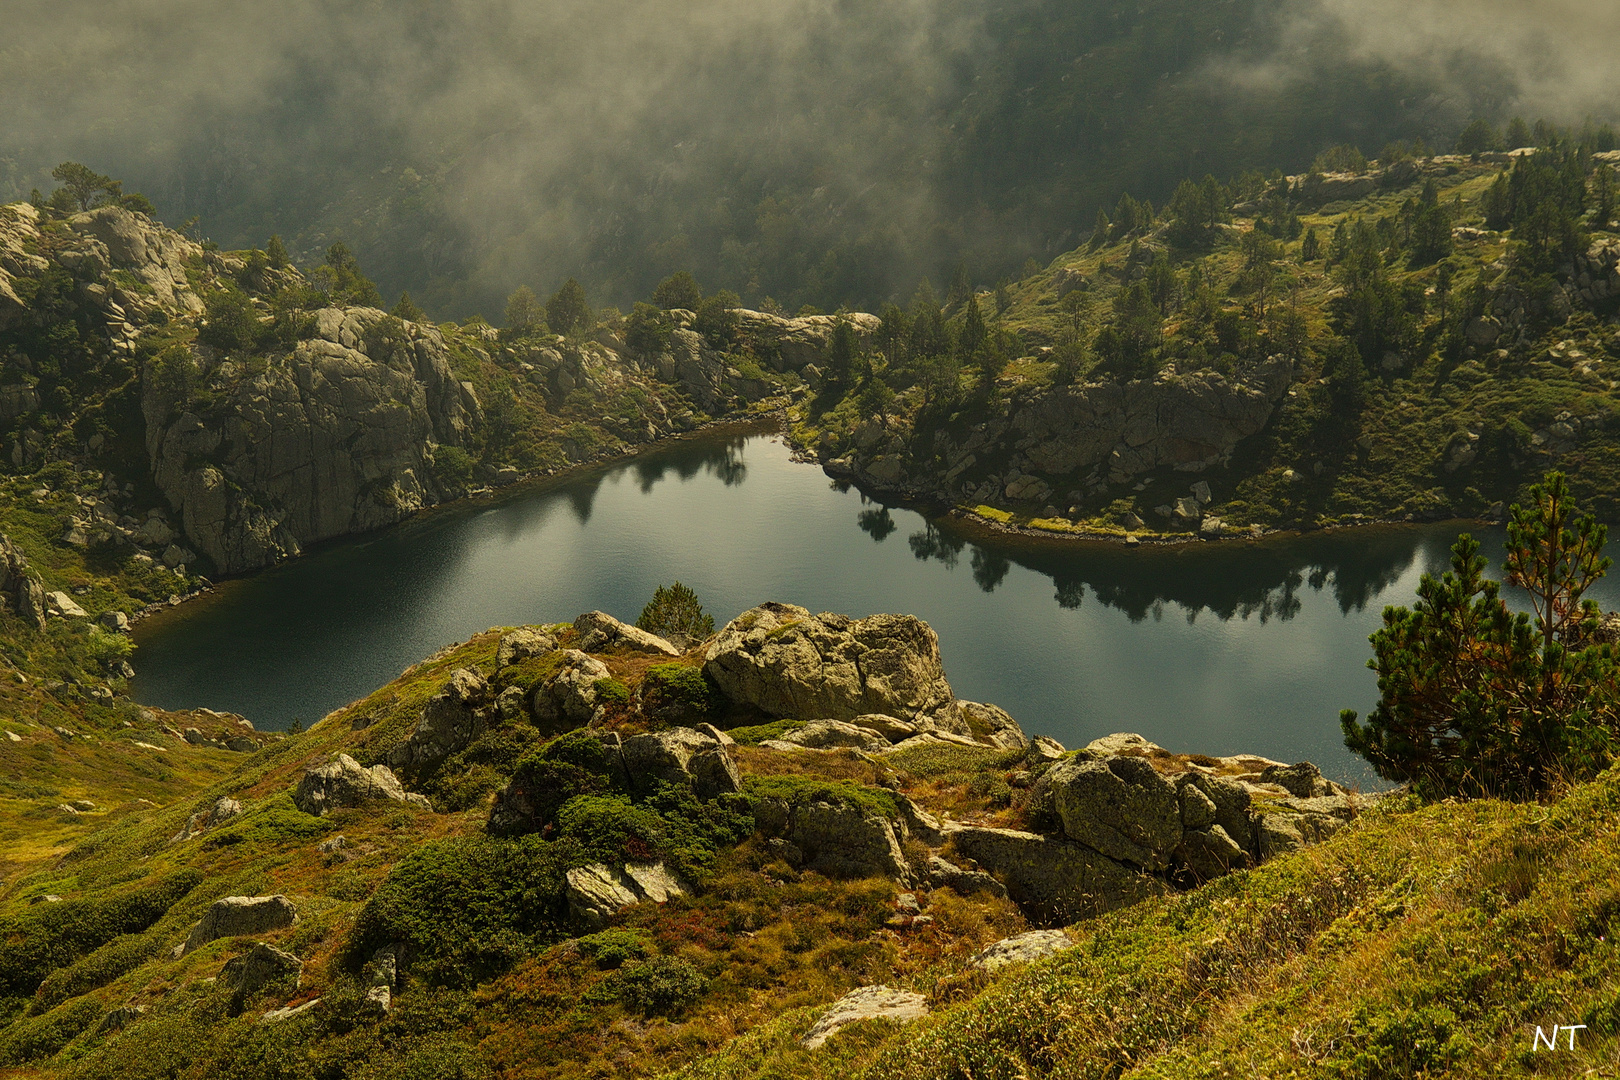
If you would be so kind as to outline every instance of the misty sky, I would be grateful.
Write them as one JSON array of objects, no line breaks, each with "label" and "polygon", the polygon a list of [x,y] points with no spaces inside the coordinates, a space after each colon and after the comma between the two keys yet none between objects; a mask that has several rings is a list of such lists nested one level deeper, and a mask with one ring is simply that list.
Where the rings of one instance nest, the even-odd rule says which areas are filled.
[{"label": "misty sky", "polygon": [[[632,294],[651,276],[691,264],[744,290],[782,292],[817,275],[860,293],[898,289],[973,247],[1050,255],[1053,215],[973,214],[941,202],[938,177],[963,135],[955,126],[1015,31],[990,26],[1024,19],[1034,31],[1061,10],[1114,9],[1147,20],[1174,0],[1126,5],[1110,0],[772,0],[530,0],[284,0],[67,0],[51,5],[10,5],[0,46],[7,91],[0,127],[0,194],[23,196],[57,160],[78,158],[152,196],[168,219],[200,213],[205,228],[231,243],[256,243],[281,230],[307,258],[338,237],[455,308],[487,302],[525,280],[545,288],[569,273]],[[1599,0],[1242,0],[1274,13],[1279,30],[1271,53],[1235,50],[1176,77],[1207,82],[1211,92],[1284,95],[1325,40],[1362,63],[1382,63],[1431,82],[1438,102],[1462,79],[1491,83],[1506,107],[1570,122],[1613,113],[1620,87],[1609,61],[1620,41],[1620,4]],[[839,259],[912,262],[903,272],[861,274],[815,255],[839,245]],[[1016,102],[1021,72],[1008,70],[996,91]],[[1104,168],[1108,163],[1080,160],[1065,168]]]}]

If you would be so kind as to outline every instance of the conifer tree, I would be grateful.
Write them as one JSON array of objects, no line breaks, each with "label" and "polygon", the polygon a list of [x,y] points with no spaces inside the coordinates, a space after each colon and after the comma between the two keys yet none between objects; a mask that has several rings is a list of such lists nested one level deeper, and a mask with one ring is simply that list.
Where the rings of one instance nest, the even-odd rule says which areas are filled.
[{"label": "conifer tree", "polygon": [[266,254],[268,265],[274,269],[284,269],[290,266],[291,261],[287,251],[279,235],[272,235],[267,243]]},{"label": "conifer tree", "polygon": [[546,304],[545,320],[553,332],[566,335],[584,327],[590,319],[590,312],[584,288],[571,276]]},{"label": "conifer tree", "polygon": [[422,323],[427,321],[427,316],[410,298],[408,291],[403,291],[399,301],[391,312],[392,315],[406,322]]},{"label": "conifer tree", "polygon": [[1368,664],[1379,674],[1380,702],[1363,724],[1350,709],[1340,715],[1347,746],[1371,762],[1385,779],[1411,782],[1425,795],[1488,795],[1523,798],[1540,797],[1561,782],[1587,778],[1608,765],[1620,740],[1620,697],[1613,647],[1590,643],[1600,611],[1585,595],[1612,564],[1602,553],[1607,530],[1590,516],[1576,513],[1564,475],[1554,472],[1529,490],[1530,504],[1513,506],[1504,565],[1507,582],[1526,592],[1533,612],[1513,614],[1502,599],[1499,584],[1486,578],[1479,542],[1464,534],[1452,549],[1452,569],[1438,578],[1424,574],[1414,608],[1386,608],[1383,627],[1370,637],[1375,657]]}]

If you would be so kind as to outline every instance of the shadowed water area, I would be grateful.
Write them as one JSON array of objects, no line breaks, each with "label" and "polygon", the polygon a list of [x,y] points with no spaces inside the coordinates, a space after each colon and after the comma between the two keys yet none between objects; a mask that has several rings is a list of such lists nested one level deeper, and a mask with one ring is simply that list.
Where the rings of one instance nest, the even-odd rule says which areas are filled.
[{"label": "shadowed water area", "polygon": [[[715,436],[669,446],[604,471],[437,512],[382,534],[330,546],[147,621],[138,630],[136,698],[166,708],[203,706],[242,713],[263,730],[309,722],[387,682],[413,662],[490,626],[563,621],[595,608],[632,621],[657,585],[679,579],[694,588],[719,623],[768,598],[858,616],[879,612],[913,612],[937,630],[949,679],[960,697],[1001,704],[1030,731],[1075,746],[1112,731],[1136,731],[1173,750],[1218,754],[1247,751],[1289,761],[1309,759],[1340,780],[1374,783],[1363,764],[1341,746],[1339,709],[1370,710],[1377,693],[1367,641],[1387,603],[1410,604],[1421,573],[1444,568],[1457,527],[1362,529],[1274,540],[1160,547],[986,539],[902,507],[885,507],[789,458],[788,449],[771,436]],[[1499,566],[1501,530],[1481,529],[1486,554]],[[1594,595],[1606,607],[1620,606],[1614,582],[1605,581]]]}]

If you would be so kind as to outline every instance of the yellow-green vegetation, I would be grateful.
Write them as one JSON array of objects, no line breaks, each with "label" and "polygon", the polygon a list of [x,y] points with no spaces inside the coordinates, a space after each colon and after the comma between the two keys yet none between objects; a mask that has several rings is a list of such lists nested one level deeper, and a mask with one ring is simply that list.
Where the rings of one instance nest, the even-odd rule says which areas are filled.
[{"label": "yellow-green vegetation", "polygon": [[[1329,842],[1219,880],[1182,896],[1151,900],[1071,927],[1079,948],[993,980],[975,996],[901,1030],[872,1021],[836,1035],[822,1054],[797,1045],[815,1014],[786,1014],[675,1076],[719,1080],[777,1076],[895,1078],[1148,1077],[1275,1076],[1328,1077],[1602,1075],[1612,1068],[1620,1022],[1620,964],[1612,941],[1620,866],[1620,772],[1611,771],[1549,807],[1484,801],[1423,807],[1393,799]],[[1584,1024],[1574,1051],[1534,1052],[1534,1028]]]},{"label": "yellow-green vegetation", "polygon": [[[756,800],[836,802],[893,819],[901,812],[896,790],[917,790],[980,763],[969,748],[946,745],[878,769],[855,753],[786,754],[746,749],[744,791],[703,803],[676,786],[633,795],[617,787],[599,741],[574,732],[546,740],[524,722],[503,723],[422,779],[439,812],[389,802],[315,817],[296,808],[289,794],[306,766],[341,751],[369,763],[410,732],[413,720],[458,668],[518,686],[543,676],[526,662],[496,671],[499,631],[490,631],[417,664],[388,686],[243,760],[220,781],[179,801],[133,809],[50,864],[9,883],[0,910],[0,1067],[26,1068],[30,1075],[132,1078],[194,1076],[373,1076],[381,1068],[437,1076],[651,1076],[709,1053],[787,1011],[816,1006],[854,987],[876,981],[931,988],[972,952],[1027,925],[1008,900],[935,893],[925,923],[898,918],[894,882],[832,879],[791,866],[752,830]],[[211,942],[174,959],[170,950],[218,896],[283,893],[298,907],[297,925],[253,936],[297,955],[305,965],[297,994],[248,998],[212,982],[226,961],[252,946],[245,937]],[[638,904],[605,931],[580,936],[562,901],[562,874],[587,862],[659,859],[694,890],[663,905]],[[559,792],[541,831],[506,837],[490,833],[485,768],[518,784],[541,777]],[[600,656],[629,697],[691,683],[691,664],[626,653]],[[368,958],[381,946],[393,946],[405,973],[387,1015],[363,1003]],[[189,839],[176,839],[188,817],[224,795],[240,801],[244,812]],[[258,1023],[263,1011],[320,998],[321,1010],[275,1024]],[[608,722],[628,736],[646,725],[627,712]],[[819,776],[805,770],[805,758],[825,763]],[[29,903],[47,890],[61,901]],[[551,627],[566,647],[572,630]],[[455,801],[472,784],[480,797]]]}]

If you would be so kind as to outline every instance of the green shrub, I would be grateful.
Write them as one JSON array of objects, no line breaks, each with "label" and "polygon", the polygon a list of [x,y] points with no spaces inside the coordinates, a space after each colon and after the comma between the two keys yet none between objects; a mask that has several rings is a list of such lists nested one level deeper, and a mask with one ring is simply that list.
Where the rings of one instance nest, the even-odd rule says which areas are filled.
[{"label": "green shrub", "polygon": [[429,842],[407,854],[393,869],[360,912],[350,942],[348,961],[355,970],[380,947],[395,943],[404,944],[410,962],[429,984],[470,986],[504,970],[522,955],[566,936],[563,925],[563,874],[569,866],[582,863],[577,845],[552,843],[531,836],[512,840],[472,837]]},{"label": "green shrub", "polygon": [[513,793],[529,808],[526,820],[503,825],[502,830],[512,834],[537,831],[556,824],[559,810],[574,797],[604,794],[612,789],[613,784],[607,775],[589,770],[569,762],[549,759],[541,752],[527,755],[519,761],[510,782]]},{"label": "green shrub", "polygon": [[708,980],[689,962],[675,957],[659,956],[646,961],[625,966],[612,979],[618,998],[628,1007],[648,1015],[672,1015],[682,1011],[702,997],[706,990]]},{"label": "green shrub", "polygon": [[621,795],[581,795],[569,800],[560,810],[558,816],[559,836],[572,839],[585,851],[590,861],[621,862],[626,859],[647,860],[662,856],[671,846],[671,836],[664,820],[653,810],[633,804],[629,798]]},{"label": "green shrub", "polygon": [[323,836],[335,827],[328,819],[312,816],[298,809],[289,792],[282,792],[251,807],[227,826],[214,830],[203,842],[209,850],[246,844],[253,851],[268,851],[281,846],[304,845]]},{"label": "green shrub", "polygon": [[741,745],[753,746],[770,739],[777,739],[788,733],[798,730],[805,726],[805,721],[782,719],[763,724],[746,726],[729,729],[727,733],[735,741]]},{"label": "green shrub", "polygon": [[463,448],[456,446],[439,446],[433,450],[433,474],[443,483],[453,486],[464,486],[470,482],[473,474],[474,462],[470,454]]},{"label": "green shrub", "polygon": [[573,944],[581,953],[594,959],[600,968],[617,968],[628,961],[645,959],[653,950],[652,942],[645,932],[632,929],[610,929],[578,938]]},{"label": "green shrub", "polygon": [[593,685],[599,699],[606,704],[626,705],[630,702],[631,696],[627,685],[617,678],[607,677],[596,680]]},{"label": "green shrub", "polygon": [[29,1007],[32,1014],[44,1012],[67,1000],[103,986],[138,967],[160,951],[163,943],[159,936],[146,934],[126,934],[118,937],[71,964],[50,973],[41,983]]},{"label": "green shrub", "polygon": [[150,885],[110,898],[69,900],[44,906],[0,922],[0,996],[33,994],[52,971],[63,968],[120,935],[144,932],[203,879],[198,872],[187,868]]},{"label": "green shrub", "polygon": [[699,668],[679,663],[666,663],[651,666],[646,673],[641,688],[644,710],[648,715],[667,722],[705,719],[719,711],[725,700],[713,683]]},{"label": "green shrub", "polygon": [[894,819],[901,813],[897,797],[891,792],[883,789],[867,787],[847,781],[829,781],[801,775],[780,776],[750,777],[745,781],[744,795],[751,801],[770,799],[784,801],[791,805],[802,805],[817,801],[839,804]]},{"label": "green shrub", "polygon": [[89,998],[79,998],[41,1016],[14,1022],[0,1037],[0,1066],[15,1065],[52,1056],[102,1016],[103,1011],[99,1002]]}]

